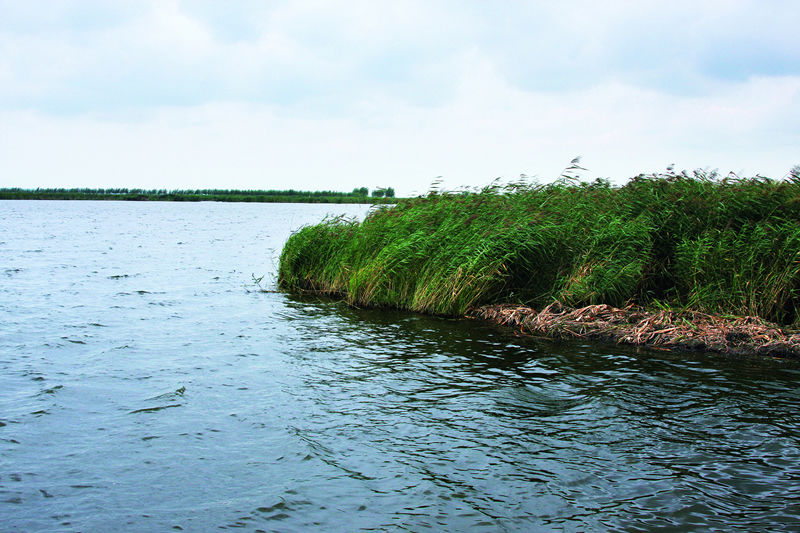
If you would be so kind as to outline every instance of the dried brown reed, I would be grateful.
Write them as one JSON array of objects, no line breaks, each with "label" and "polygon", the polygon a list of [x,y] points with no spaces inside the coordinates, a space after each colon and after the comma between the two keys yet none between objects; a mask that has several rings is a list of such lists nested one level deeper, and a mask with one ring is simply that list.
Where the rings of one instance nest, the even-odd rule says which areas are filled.
[{"label": "dried brown reed", "polygon": [[603,304],[571,309],[556,302],[539,311],[529,307],[505,304],[481,306],[470,310],[468,316],[485,320],[532,335],[558,339],[569,338],[582,338],[615,342],[621,344],[678,350],[707,351],[736,355],[759,355],[800,358],[800,332],[783,329],[758,317],[725,317],[695,312],[658,311],[653,313],[634,306],[618,308]]}]

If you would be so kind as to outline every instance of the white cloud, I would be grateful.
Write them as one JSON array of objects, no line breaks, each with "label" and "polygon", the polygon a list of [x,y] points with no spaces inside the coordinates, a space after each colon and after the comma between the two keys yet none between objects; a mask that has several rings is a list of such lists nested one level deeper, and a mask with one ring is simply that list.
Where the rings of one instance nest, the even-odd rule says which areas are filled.
[{"label": "white cloud", "polygon": [[708,167],[781,177],[796,162],[800,100],[800,16],[791,2],[687,2],[507,4],[472,2],[254,2],[228,3],[166,0],[116,3],[72,1],[53,2],[48,9],[0,0],[0,107],[0,186],[110,185],[159,187],[324,188],[393,185],[400,193],[423,192],[435,176],[444,175],[448,186],[483,185],[497,175],[512,178],[523,172],[552,180],[575,155],[582,154],[590,175],[623,180],[639,172],[660,170],[672,162],[680,168]]},{"label": "white cloud", "polygon": [[400,193],[424,192],[434,177],[444,175],[446,187],[482,186],[498,175],[514,179],[519,173],[538,174],[544,181],[555,178],[573,156],[582,155],[590,177],[604,176],[622,181],[642,171],[658,171],[674,162],[681,168],[709,167],[751,175],[757,172],[781,178],[796,161],[800,137],[794,125],[799,122],[800,77],[774,79],[764,78],[726,85],[713,96],[685,98],[613,82],[568,93],[529,93],[509,85],[495,71],[487,59],[474,55],[464,58],[458,93],[449,104],[431,109],[384,97],[349,117],[309,118],[283,114],[277,107],[262,104],[216,103],[190,107],[164,108],[145,113],[136,120],[90,115],[52,117],[36,112],[10,111],[0,115],[0,160],[4,161],[3,185],[44,186],[60,184],[98,186],[287,188],[348,190],[357,186],[393,185]]}]

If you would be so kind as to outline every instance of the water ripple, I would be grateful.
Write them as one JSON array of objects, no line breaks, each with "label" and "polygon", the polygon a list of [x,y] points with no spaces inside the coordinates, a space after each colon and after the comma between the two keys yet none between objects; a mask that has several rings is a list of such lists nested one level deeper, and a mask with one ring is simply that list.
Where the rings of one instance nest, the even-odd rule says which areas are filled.
[{"label": "water ripple", "polygon": [[552,343],[508,336],[477,323],[387,311],[352,309],[338,302],[251,290],[253,277],[272,276],[282,242],[294,228],[321,219],[326,206],[56,202],[4,202],[1,223],[4,258],[0,305],[0,508],[6,529],[28,531],[155,530],[353,530],[561,531],[744,530],[794,531],[800,529],[800,418],[798,414],[800,364],[788,361],[734,359],[702,354],[683,355],[587,344]]}]

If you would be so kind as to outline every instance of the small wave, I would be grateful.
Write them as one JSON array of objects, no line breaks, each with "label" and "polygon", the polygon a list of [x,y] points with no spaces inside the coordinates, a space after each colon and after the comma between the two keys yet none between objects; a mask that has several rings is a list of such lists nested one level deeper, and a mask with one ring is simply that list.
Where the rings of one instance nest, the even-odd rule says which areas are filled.
[{"label": "small wave", "polygon": [[168,399],[172,399],[178,397],[182,397],[186,390],[185,386],[182,386],[174,391],[162,394],[147,399],[144,401],[152,401]]},{"label": "small wave", "polygon": [[[181,398],[185,392],[186,388],[182,386],[174,391],[147,398],[144,402],[158,402],[171,401],[175,402]],[[164,405],[159,405],[151,407],[146,407],[130,411],[129,414],[144,413],[161,411],[162,410],[177,407],[182,407],[182,403],[171,403]]]},{"label": "small wave", "polygon": [[117,346],[112,349],[113,351],[120,350],[126,350],[134,348],[130,345],[126,344],[127,345]]},{"label": "small wave", "polygon": [[133,410],[129,412],[129,414],[146,413],[155,412],[171,408],[182,407],[182,404],[169,404],[169,405],[150,407]]},{"label": "small wave", "polygon": [[172,307],[174,306],[178,303],[174,301],[161,301],[159,302],[148,302],[147,304],[148,306],[167,307]]},{"label": "small wave", "polygon": [[255,511],[256,514],[262,515],[264,520],[283,520],[291,517],[289,513],[291,510],[290,506],[283,500],[273,505],[258,507]]}]

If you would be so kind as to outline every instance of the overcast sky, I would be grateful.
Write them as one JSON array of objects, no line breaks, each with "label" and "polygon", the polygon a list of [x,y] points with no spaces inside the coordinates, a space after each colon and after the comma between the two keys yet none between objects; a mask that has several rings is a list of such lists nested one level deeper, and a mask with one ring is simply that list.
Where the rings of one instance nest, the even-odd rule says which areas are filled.
[{"label": "overcast sky", "polygon": [[702,168],[781,178],[800,160],[800,3],[794,0],[488,2],[484,1],[348,1],[0,0],[0,187],[24,187],[275,188],[351,190],[355,187],[393,186],[399,194],[425,193],[436,176],[443,176],[445,188],[487,185],[495,176],[513,180],[523,172],[545,182],[555,179],[574,156],[582,156],[585,180],[603,176],[621,184],[640,172],[657,172],[674,163],[677,169]]}]

